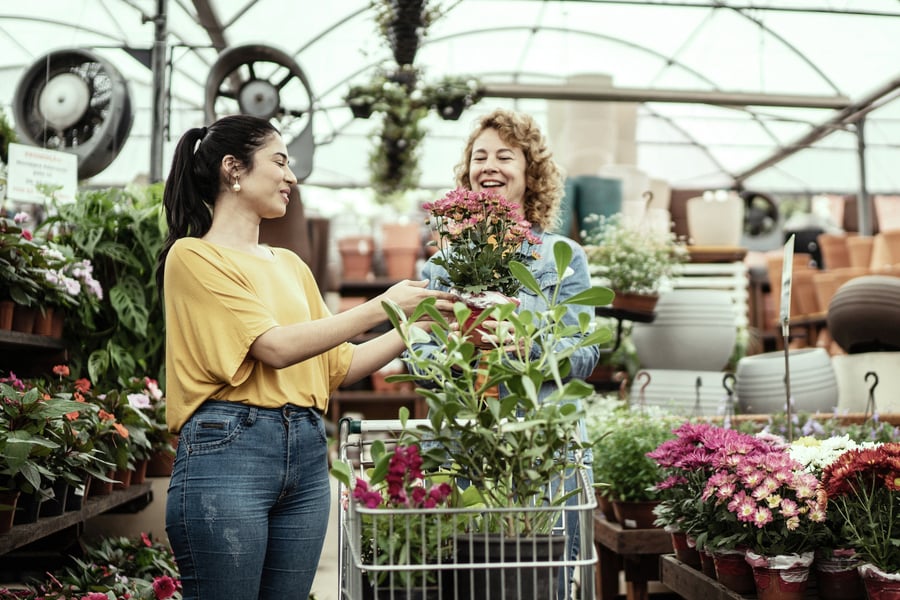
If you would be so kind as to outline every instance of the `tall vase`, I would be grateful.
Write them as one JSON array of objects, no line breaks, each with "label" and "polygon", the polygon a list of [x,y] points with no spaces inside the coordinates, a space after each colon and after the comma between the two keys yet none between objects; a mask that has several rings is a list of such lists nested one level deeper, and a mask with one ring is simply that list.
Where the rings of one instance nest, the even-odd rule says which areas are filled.
[{"label": "tall vase", "polygon": [[746,560],[752,566],[756,591],[759,600],[802,600],[805,596],[814,555],[811,551],[800,555],[763,556],[747,551]]}]

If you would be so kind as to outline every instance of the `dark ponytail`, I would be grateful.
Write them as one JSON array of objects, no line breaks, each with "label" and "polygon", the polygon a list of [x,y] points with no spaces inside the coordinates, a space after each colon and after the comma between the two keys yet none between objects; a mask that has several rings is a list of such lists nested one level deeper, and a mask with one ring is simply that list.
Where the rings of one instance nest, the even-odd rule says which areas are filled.
[{"label": "dark ponytail", "polygon": [[173,244],[182,237],[203,237],[211,228],[213,207],[223,185],[228,185],[221,168],[223,158],[230,154],[248,171],[252,169],[254,154],[267,143],[271,136],[280,134],[268,121],[247,115],[231,115],[220,119],[208,127],[193,128],[184,133],[176,146],[170,171],[164,187],[163,201],[168,231],[157,261],[156,278],[160,296],[163,292],[164,271],[166,258]]}]

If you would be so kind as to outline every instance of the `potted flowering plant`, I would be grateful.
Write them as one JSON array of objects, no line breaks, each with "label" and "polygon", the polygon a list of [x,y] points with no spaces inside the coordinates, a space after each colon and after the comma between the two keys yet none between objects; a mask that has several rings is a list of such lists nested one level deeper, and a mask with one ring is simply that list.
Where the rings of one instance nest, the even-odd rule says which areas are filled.
[{"label": "potted flowering plant", "polygon": [[489,190],[477,192],[457,187],[435,203],[426,203],[422,206],[428,214],[426,221],[437,232],[438,238],[434,243],[439,247],[433,261],[447,271],[447,278],[440,280],[443,284],[451,287],[470,308],[483,309],[493,305],[509,302],[522,287],[522,282],[511,271],[511,261],[528,262],[535,245],[540,244],[540,239],[531,231],[531,225],[522,215],[520,206]]},{"label": "potted flowering plant", "polygon": [[[497,347],[480,354],[467,336],[456,335],[449,321],[426,300],[408,319],[394,304],[385,304],[390,319],[407,346],[406,361],[411,374],[390,376],[392,381],[413,381],[429,406],[429,424],[407,432],[418,439],[430,441],[425,457],[434,467],[449,460],[457,475],[471,482],[485,508],[517,508],[545,503],[556,506],[566,501],[563,495],[549,497],[548,482],[561,480],[567,470],[579,466],[581,444],[575,441],[578,425],[585,414],[579,403],[593,393],[593,387],[581,380],[562,381],[568,369],[567,360],[579,348],[600,343],[611,335],[607,329],[595,329],[591,321],[570,326],[562,323],[563,304],[601,305],[610,299],[610,290],[594,287],[563,301],[548,297],[525,265],[513,260],[506,265],[512,277],[546,301],[548,308],[544,313],[516,313],[511,302],[494,308],[498,319],[509,323],[509,331],[497,331],[501,337]],[[557,515],[548,520],[548,514],[512,511],[486,515],[484,524],[493,531],[529,534],[548,531]],[[553,247],[558,279],[562,281],[572,256],[572,249],[561,241]],[[412,324],[426,313],[433,322],[430,334]],[[537,390],[546,382],[555,382],[555,391],[541,402]],[[416,344],[429,341],[436,337],[440,350],[423,353]],[[465,273],[465,266],[456,265],[453,253],[444,255],[452,272]],[[491,387],[504,385],[508,394],[502,399],[489,394]],[[469,315],[469,309],[458,303],[456,317],[461,322]],[[509,340],[522,340],[524,344],[512,353],[505,346]],[[479,243],[489,246],[496,243],[474,236]],[[471,278],[468,282],[475,290],[484,288]],[[488,276],[499,263],[482,269]],[[563,337],[576,342],[561,345]],[[494,248],[495,258],[504,255]]]},{"label": "potted flowering plant", "polygon": [[[590,215],[585,218],[585,223],[592,225],[590,230],[581,232],[582,241],[590,264],[595,268],[595,272],[615,293],[620,303],[625,295],[657,296],[666,279],[677,273],[678,266],[690,259],[686,244],[672,233],[663,234],[651,231],[638,224],[629,222],[622,213],[617,213],[611,216]],[[615,298],[613,306],[618,306]]]},{"label": "potted flowering plant", "polygon": [[860,569],[867,586],[872,585],[870,578],[894,585],[894,593],[900,591],[900,511],[900,442],[880,444],[874,447],[851,449],[843,453],[825,468],[821,480],[829,505],[834,507],[844,520],[847,537],[846,541],[866,563]]},{"label": "potted flowering plant", "polygon": [[589,434],[594,452],[593,472],[595,484],[600,486],[597,491],[612,502],[617,518],[623,527],[640,528],[652,527],[654,523],[652,509],[659,503],[659,492],[656,487],[663,478],[663,471],[648,454],[662,443],[673,437],[672,430],[684,419],[649,412],[623,406],[595,427]]},{"label": "potted flowering plant", "polygon": [[[379,597],[379,589],[426,589],[440,584],[438,573],[429,565],[450,562],[453,552],[453,535],[458,529],[457,521],[437,513],[436,509],[449,508],[453,503],[453,496],[459,492],[449,483],[449,478],[439,473],[426,476],[422,470],[423,461],[417,444],[400,442],[389,451],[382,440],[375,440],[371,448],[373,465],[366,473],[366,477],[354,478],[352,468],[345,462],[335,462],[331,473],[344,484],[359,507],[362,545],[360,552],[364,562],[372,567],[369,573],[369,581],[374,589],[375,597]],[[393,569],[399,565],[420,566],[417,570]]]},{"label": "potted flowering plant", "polygon": [[31,275],[31,266],[41,249],[34,241],[31,231],[24,227],[30,217],[25,213],[19,213],[12,218],[0,217],[0,301],[8,301],[24,307],[30,307],[36,303],[40,290],[40,285]]}]

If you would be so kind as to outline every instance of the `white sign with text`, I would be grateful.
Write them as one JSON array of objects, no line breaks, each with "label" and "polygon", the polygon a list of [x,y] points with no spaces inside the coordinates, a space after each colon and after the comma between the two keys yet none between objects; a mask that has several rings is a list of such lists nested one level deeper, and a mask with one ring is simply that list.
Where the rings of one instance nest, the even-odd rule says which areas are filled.
[{"label": "white sign with text", "polygon": [[20,144],[9,143],[7,182],[7,198],[19,201],[41,203],[46,200],[46,196],[39,191],[39,186],[45,185],[54,189],[54,197],[61,202],[74,202],[77,189],[77,158],[75,154]]}]

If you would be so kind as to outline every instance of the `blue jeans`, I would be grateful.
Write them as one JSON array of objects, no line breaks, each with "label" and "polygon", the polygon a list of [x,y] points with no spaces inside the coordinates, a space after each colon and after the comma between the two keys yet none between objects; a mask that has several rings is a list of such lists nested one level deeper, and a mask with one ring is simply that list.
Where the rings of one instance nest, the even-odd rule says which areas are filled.
[{"label": "blue jeans", "polygon": [[322,418],[315,410],[290,405],[280,409],[263,409],[230,402],[208,401],[187,422],[181,432],[166,505],[166,529],[182,579],[184,600],[307,600],[315,576],[327,528],[330,505],[326,436]]}]

